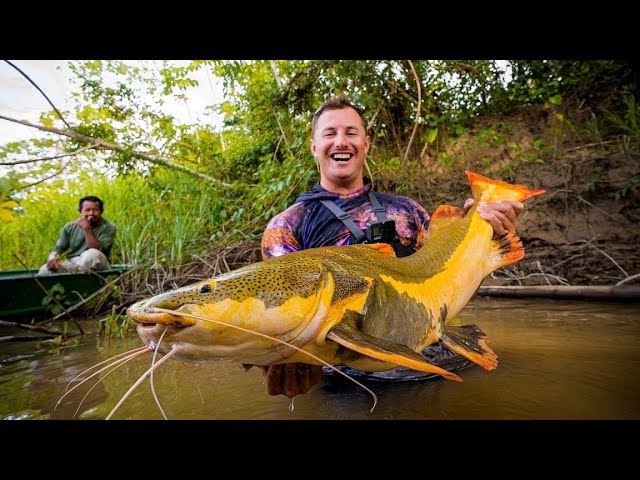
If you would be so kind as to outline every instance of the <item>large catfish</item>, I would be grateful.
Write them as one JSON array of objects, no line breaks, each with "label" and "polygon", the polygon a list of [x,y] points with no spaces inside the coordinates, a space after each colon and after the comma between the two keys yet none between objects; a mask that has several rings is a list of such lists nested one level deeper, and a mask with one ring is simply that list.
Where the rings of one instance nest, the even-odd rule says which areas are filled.
[{"label": "large catfish", "polygon": [[400,366],[461,381],[460,377],[428,362],[418,352],[441,339],[448,348],[489,370],[497,367],[497,357],[486,344],[484,335],[477,327],[448,325],[469,300],[488,273],[524,258],[524,250],[520,238],[511,234],[494,240],[492,226],[481,218],[475,209],[480,203],[507,200],[524,201],[543,192],[467,172],[475,203],[467,213],[450,206],[439,206],[431,218],[427,243],[410,257],[396,258],[391,247],[385,244],[322,247],[300,251],[253,264],[222,275],[152,297],[131,306],[126,314],[137,323],[137,332],[148,347],[163,353],[172,352],[174,358],[196,362],[226,360],[259,365],[295,362],[341,365],[364,371],[384,371]]}]

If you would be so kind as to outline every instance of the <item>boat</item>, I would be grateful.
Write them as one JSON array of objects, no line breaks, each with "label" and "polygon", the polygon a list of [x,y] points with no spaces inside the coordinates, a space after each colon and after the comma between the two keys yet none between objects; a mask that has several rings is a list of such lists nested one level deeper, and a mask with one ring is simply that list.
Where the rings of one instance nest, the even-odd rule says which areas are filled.
[{"label": "boat", "polygon": [[45,275],[38,275],[38,269],[12,270],[0,270],[0,320],[21,322],[55,316],[57,303],[52,298],[56,298],[66,309],[82,301],[97,291],[110,281],[131,269],[133,265],[119,264],[113,264],[109,270],[87,272],[61,273],[56,273]]}]

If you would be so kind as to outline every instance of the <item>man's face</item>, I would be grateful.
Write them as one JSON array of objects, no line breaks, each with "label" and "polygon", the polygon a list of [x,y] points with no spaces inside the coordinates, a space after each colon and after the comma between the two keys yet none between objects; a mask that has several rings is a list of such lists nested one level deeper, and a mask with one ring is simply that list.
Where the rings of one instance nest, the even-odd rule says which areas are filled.
[{"label": "man's face", "polygon": [[354,109],[347,107],[339,110],[331,110],[323,112],[316,122],[316,129],[311,142],[311,150],[319,165],[321,177],[321,185],[328,190],[336,191],[356,189],[362,187],[363,166],[370,144],[370,137],[366,135],[365,129],[361,119]]},{"label": "man's face", "polygon": [[102,211],[98,202],[84,201],[82,204],[80,212],[82,217],[88,220],[91,224],[95,224],[99,221],[101,217]]}]

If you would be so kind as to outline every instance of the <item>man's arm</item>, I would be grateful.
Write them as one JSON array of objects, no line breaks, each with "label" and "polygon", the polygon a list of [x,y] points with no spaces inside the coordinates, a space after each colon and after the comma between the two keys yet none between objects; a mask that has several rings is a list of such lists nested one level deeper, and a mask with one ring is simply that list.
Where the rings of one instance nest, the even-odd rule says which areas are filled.
[{"label": "man's arm", "polygon": [[[307,393],[309,389],[320,381],[322,370],[322,366],[301,363],[282,364],[259,366],[263,373],[268,394],[273,396],[281,394],[291,398],[299,394]],[[291,229],[287,222],[285,214],[280,214],[270,221],[263,234],[261,245],[263,260],[287,254],[302,249],[299,243],[295,238]],[[249,364],[240,364],[246,372],[255,365]]]},{"label": "man's arm", "polygon": [[82,229],[85,237],[85,241],[87,245],[87,249],[91,249],[91,248],[100,250],[102,246],[102,242],[96,237],[91,227],[90,222],[86,218],[81,216],[75,223],[78,227]]},{"label": "man's arm", "polygon": [[67,223],[62,229],[53,250],[49,254],[47,261],[47,268],[51,271],[56,271],[60,268],[61,264],[60,260],[58,259],[58,255],[66,251],[70,248],[70,241],[69,230],[73,228],[71,223]]}]

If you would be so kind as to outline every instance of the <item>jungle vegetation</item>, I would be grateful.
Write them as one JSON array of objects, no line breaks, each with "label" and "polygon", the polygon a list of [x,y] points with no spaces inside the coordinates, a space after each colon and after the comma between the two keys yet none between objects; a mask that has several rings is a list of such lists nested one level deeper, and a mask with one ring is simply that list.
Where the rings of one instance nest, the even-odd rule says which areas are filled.
[{"label": "jungle vegetation", "polygon": [[[39,123],[30,125],[39,132],[36,138],[0,145],[0,269],[37,268],[44,262],[63,225],[77,216],[77,200],[83,195],[97,195],[105,201],[105,217],[119,226],[111,263],[135,263],[139,275],[130,276],[122,306],[138,297],[199,279],[197,275],[223,272],[247,262],[259,260],[259,240],[266,223],[318,180],[309,145],[312,112],[328,97],[344,92],[365,110],[373,140],[368,163],[376,188],[424,199],[424,192],[447,177],[462,176],[469,160],[454,147],[459,144],[501,145],[510,152],[510,161],[497,166],[483,157],[475,167],[481,174],[498,171],[503,180],[512,180],[520,164],[540,162],[558,153],[558,145],[541,136],[534,144],[522,144],[512,135],[510,123],[499,119],[506,113],[534,107],[547,111],[557,131],[602,149],[637,148],[640,142],[640,109],[638,105],[638,73],[630,62],[619,60],[456,60],[203,60],[184,62],[69,61],[73,87],[73,108],[43,110]],[[162,109],[171,98],[189,102],[189,89],[198,83],[194,75],[203,69],[222,82],[224,102],[208,106],[212,116],[222,119],[217,126],[180,122]],[[0,122],[25,122],[0,115]],[[479,118],[498,119],[478,126]]]}]

